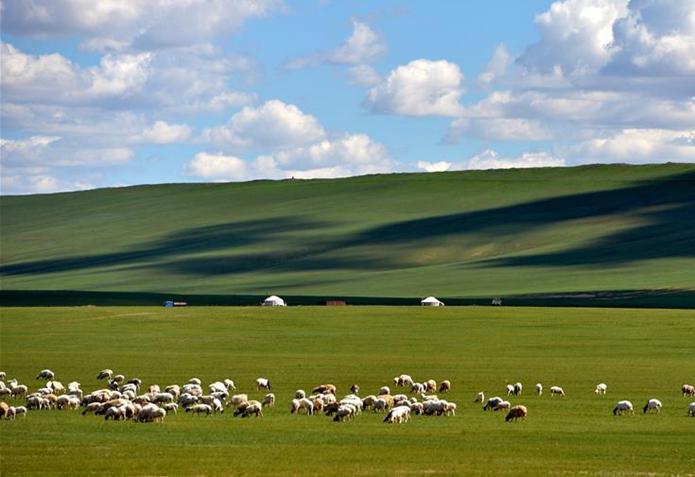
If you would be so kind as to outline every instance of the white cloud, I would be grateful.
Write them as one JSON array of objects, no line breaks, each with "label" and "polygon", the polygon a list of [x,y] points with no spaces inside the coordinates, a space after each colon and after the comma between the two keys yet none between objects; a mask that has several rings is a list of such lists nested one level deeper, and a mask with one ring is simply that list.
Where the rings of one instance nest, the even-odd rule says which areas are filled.
[{"label": "white cloud", "polygon": [[604,162],[651,162],[656,157],[663,161],[695,161],[695,129],[675,131],[671,131],[656,129],[626,129],[586,140],[567,148],[567,155],[581,162],[599,161]]},{"label": "white cloud", "polygon": [[139,135],[131,137],[129,142],[135,144],[169,144],[185,142],[191,137],[192,128],[186,124],[170,124],[162,120],[158,120],[150,127],[146,129]]},{"label": "white cloud", "polygon": [[371,88],[377,86],[382,80],[381,76],[376,69],[369,65],[363,65],[356,65],[348,69],[347,73],[348,81],[352,84],[367,88]]},{"label": "white cloud", "polygon": [[492,57],[486,66],[484,71],[478,77],[478,82],[484,84],[490,84],[496,79],[503,76],[511,65],[513,61],[513,57],[512,56],[504,45],[500,44],[495,50]]},{"label": "white cloud", "polygon": [[541,40],[527,48],[517,61],[531,70],[547,73],[552,72],[555,67],[560,67],[562,72],[566,75],[596,71],[605,65],[611,57],[607,47],[613,40],[613,25],[616,20],[626,15],[628,0],[568,0],[554,2],[547,11],[536,16],[535,23],[541,36]]},{"label": "white cloud", "polygon": [[382,42],[379,37],[366,23],[357,20],[353,22],[353,31],[351,36],[343,43],[332,50],[328,51],[317,52],[310,56],[297,58],[288,61],[283,64],[283,69],[292,70],[315,66],[322,63],[342,64],[353,65],[364,65],[375,62],[388,51],[388,47]]},{"label": "white cloud", "polygon": [[374,113],[389,113],[413,116],[455,116],[460,114],[462,110],[459,100],[462,93],[461,84],[463,77],[458,65],[445,60],[434,61],[423,59],[413,61],[390,72],[384,81],[369,91],[364,105]]},{"label": "white cloud", "polygon": [[566,165],[564,159],[552,157],[548,152],[529,153],[525,153],[515,158],[510,158],[500,157],[499,153],[493,150],[487,150],[482,153],[471,158],[466,167],[468,169],[498,169],[521,168],[561,167]]},{"label": "white cloud", "polygon": [[456,142],[462,137],[468,137],[504,141],[544,141],[553,139],[555,134],[548,124],[538,120],[500,117],[502,118],[485,118],[477,119],[459,118],[453,121],[444,140],[445,144]]},{"label": "white cloud", "polygon": [[247,20],[266,16],[281,8],[282,0],[144,0],[135,2],[115,0],[33,0],[29,2],[22,0],[3,0],[2,28],[13,35],[39,37],[85,35],[84,47],[99,51],[116,48],[124,48],[150,50],[210,42],[213,38],[230,36],[238,32]]},{"label": "white cloud", "polygon": [[443,161],[438,162],[434,163],[425,161],[418,161],[416,165],[418,168],[423,170],[427,172],[442,172],[447,171],[451,168],[453,164],[449,162]]},{"label": "white cloud", "polygon": [[220,148],[231,149],[248,149],[253,148],[270,149],[294,147],[325,138],[325,131],[314,116],[303,113],[297,106],[277,100],[269,100],[258,108],[246,107],[232,117],[225,125],[204,130],[202,134],[203,141],[211,143]]},{"label": "white cloud", "polygon": [[246,163],[240,158],[219,153],[215,154],[200,152],[185,167],[185,174],[189,176],[202,178],[207,180],[216,181],[236,181],[248,179],[248,169]]}]

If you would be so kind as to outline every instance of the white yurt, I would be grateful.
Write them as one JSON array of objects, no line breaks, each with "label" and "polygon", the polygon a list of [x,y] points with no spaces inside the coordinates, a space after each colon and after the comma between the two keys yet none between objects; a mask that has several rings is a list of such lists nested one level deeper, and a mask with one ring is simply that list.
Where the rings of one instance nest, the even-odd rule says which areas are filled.
[{"label": "white yurt", "polygon": [[444,306],[444,303],[432,296],[429,296],[421,300],[421,305],[424,306]]},{"label": "white yurt", "polygon": [[272,295],[267,298],[266,298],[262,304],[262,306],[287,306],[285,301],[281,298],[277,296],[273,295]]}]

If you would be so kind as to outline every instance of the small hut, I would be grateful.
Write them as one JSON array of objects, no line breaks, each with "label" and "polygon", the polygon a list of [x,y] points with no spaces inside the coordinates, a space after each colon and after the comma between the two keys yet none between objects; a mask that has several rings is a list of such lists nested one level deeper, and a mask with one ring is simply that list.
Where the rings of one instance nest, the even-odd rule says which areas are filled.
[{"label": "small hut", "polygon": [[287,306],[286,302],[281,298],[277,296],[273,295],[272,295],[267,298],[266,298],[262,304],[262,306]]},{"label": "small hut", "polygon": [[424,306],[444,306],[444,303],[432,296],[429,296],[421,300],[421,305]]}]

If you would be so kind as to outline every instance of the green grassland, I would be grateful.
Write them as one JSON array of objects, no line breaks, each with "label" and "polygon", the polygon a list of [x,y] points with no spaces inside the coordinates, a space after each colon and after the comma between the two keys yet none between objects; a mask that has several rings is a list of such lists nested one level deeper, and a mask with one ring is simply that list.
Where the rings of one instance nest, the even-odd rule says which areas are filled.
[{"label": "green grassland", "polygon": [[[381,175],[334,180],[296,180],[217,184],[187,184],[132,187],[60,194],[0,198],[1,281],[4,299],[15,291],[70,290],[81,292],[119,292],[124,298],[139,293],[230,296],[276,294],[288,296],[417,298],[432,294],[442,298],[542,296],[538,304],[559,296],[595,296],[591,292],[604,292],[604,297],[639,297],[627,303],[633,306],[655,306],[647,300],[657,295],[656,306],[695,307],[695,164],[638,166],[602,166],[548,169]],[[61,304],[43,297],[38,303]]]},{"label": "green grassland", "polygon": [[[27,418],[0,422],[0,472],[3,476],[30,475],[473,475],[691,475],[695,466],[695,418],[686,417],[687,404],[694,399],[681,397],[680,385],[695,381],[692,352],[695,335],[695,312],[686,310],[587,309],[488,307],[291,307],[280,309],[253,307],[194,307],[165,309],[160,307],[5,308],[0,316],[0,369],[35,390],[41,383],[34,379],[39,370],[49,366],[63,383],[78,380],[87,393],[104,385],[94,378],[103,367],[143,380],[143,385],[183,383],[196,375],[206,385],[218,379],[233,378],[239,391],[262,397],[252,384],[259,375],[270,379],[278,402],[259,419],[234,418],[229,412],[206,418],[179,412],[158,425],[108,421],[76,411],[30,411]],[[325,381],[338,385],[338,395],[347,394],[349,384],[360,383],[363,395],[372,393],[402,372],[419,379],[452,380],[452,392],[445,398],[458,404],[456,417],[413,416],[410,423],[399,425],[382,424],[383,415],[365,412],[353,422],[335,423],[325,416],[290,415],[289,402],[297,388],[308,389]],[[524,383],[525,392],[509,401],[529,407],[527,421],[506,424],[503,414],[483,411],[471,398],[483,389],[487,396],[504,395],[505,381]],[[531,391],[536,382],[564,387],[567,397],[534,396]],[[637,415],[613,417],[611,410],[618,399],[632,399]],[[665,407],[659,415],[642,415],[641,407],[651,397],[661,399]],[[602,381],[609,385],[606,397],[593,394],[594,386]]]}]

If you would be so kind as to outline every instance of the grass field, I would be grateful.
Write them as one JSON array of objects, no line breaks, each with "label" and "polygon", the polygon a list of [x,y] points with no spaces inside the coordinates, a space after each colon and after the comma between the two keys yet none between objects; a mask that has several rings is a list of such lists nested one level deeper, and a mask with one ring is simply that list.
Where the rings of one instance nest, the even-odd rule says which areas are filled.
[{"label": "grass field", "polygon": [[[367,176],[335,180],[296,180],[217,184],[186,184],[133,187],[48,195],[0,197],[0,276],[3,292],[0,303],[24,303],[13,291],[68,290],[75,292],[116,292],[112,304],[126,302],[137,293],[230,296],[275,294],[291,296],[419,298],[429,295],[450,298],[544,295],[594,296],[585,292],[607,292],[603,303],[610,305],[610,297],[624,306],[695,306],[695,164],[637,165]],[[59,299],[39,302],[49,306],[61,304]]]},{"label": "grass field", "polygon": [[[235,379],[238,390],[260,398],[252,383],[259,376],[270,378],[278,403],[260,419],[234,419],[229,412],[206,418],[181,413],[168,416],[162,425],[106,421],[96,416],[83,416],[77,411],[31,411],[26,419],[0,422],[0,474],[5,475],[487,475],[691,475],[695,469],[695,418],[686,417],[687,404],[694,399],[681,397],[680,385],[695,382],[693,354],[695,312],[688,310],[585,309],[486,307],[290,307],[283,309],[242,308],[85,308],[5,308],[0,317],[0,369],[35,390],[40,383],[34,379],[40,369],[51,368],[62,383],[78,380],[86,392],[102,387],[94,376],[104,367],[143,380],[144,385],[182,383],[195,376],[206,384],[223,378]],[[452,391],[446,398],[458,404],[456,417],[415,417],[404,425],[382,424],[383,415],[364,413],[353,422],[335,423],[325,416],[298,416],[289,414],[289,402],[295,390],[331,381],[343,396],[352,382],[360,383],[363,395],[373,393],[401,372],[418,379],[452,380]],[[526,422],[506,423],[503,414],[483,411],[471,398],[483,389],[487,396],[504,395],[505,381],[524,383],[524,395],[509,399],[530,409]],[[563,386],[566,398],[531,395],[534,383]],[[636,416],[613,417],[611,410],[618,399],[630,399],[636,406]],[[643,415],[640,408],[652,396],[665,404],[661,415]],[[594,386],[602,380],[609,385],[606,397],[593,394]]]}]

